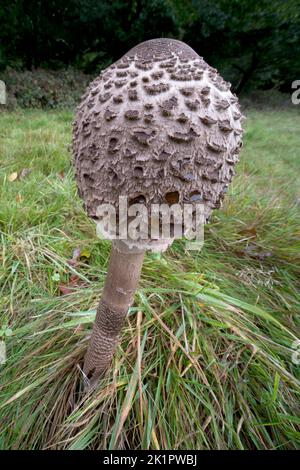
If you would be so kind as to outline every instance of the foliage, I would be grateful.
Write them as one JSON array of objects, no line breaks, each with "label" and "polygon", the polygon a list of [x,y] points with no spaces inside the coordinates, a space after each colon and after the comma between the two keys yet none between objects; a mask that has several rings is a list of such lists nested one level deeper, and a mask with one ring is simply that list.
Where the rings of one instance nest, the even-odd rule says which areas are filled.
[{"label": "foliage", "polygon": [[7,105],[8,109],[17,107],[26,108],[73,108],[78,104],[86,86],[91,81],[91,76],[85,74],[72,68],[56,71],[40,69],[29,71],[16,71],[8,67],[1,77],[7,85]]},{"label": "foliage", "polygon": [[71,137],[71,112],[20,111],[0,115],[1,152],[0,157],[1,204],[0,209],[0,328],[10,329],[12,336],[3,336],[7,351],[7,364],[1,367],[0,390],[0,447],[6,449],[101,449],[105,448],[184,449],[300,449],[299,395],[300,389],[299,366],[292,360],[300,323],[299,284],[299,151],[300,121],[296,109],[280,111],[247,112],[245,142],[238,171],[222,210],[215,212],[211,223],[206,227],[204,248],[200,253],[186,251],[184,241],[178,241],[162,256],[147,254],[143,268],[141,282],[110,374],[90,396],[80,398],[78,384],[81,373],[80,368],[108,264],[109,242],[96,240],[94,223],[87,219],[76,191],[68,148]]},{"label": "foliage", "polygon": [[0,68],[4,69],[7,65],[29,69],[39,67],[58,68],[68,65],[74,65],[89,73],[96,72],[118,58],[136,43],[155,37],[174,37],[185,41],[193,47],[210,63],[218,68],[225,77],[233,82],[234,88],[238,93],[250,87],[271,88],[275,86],[290,92],[291,82],[296,79],[300,66],[299,46],[300,42],[300,0],[272,0],[174,0],[64,0],[50,0],[46,2],[39,0],[13,0],[0,6]]}]

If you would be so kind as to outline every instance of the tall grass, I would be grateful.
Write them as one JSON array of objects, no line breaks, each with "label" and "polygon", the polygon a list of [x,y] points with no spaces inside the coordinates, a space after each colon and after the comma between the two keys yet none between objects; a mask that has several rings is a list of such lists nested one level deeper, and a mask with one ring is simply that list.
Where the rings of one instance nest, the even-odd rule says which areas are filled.
[{"label": "tall grass", "polygon": [[[7,350],[7,362],[0,367],[0,449],[300,449],[300,420],[299,407],[300,377],[296,341],[299,337],[300,310],[299,291],[299,171],[300,115],[292,111],[248,112],[245,141],[238,172],[223,208],[215,212],[211,222],[205,229],[205,244],[202,252],[186,251],[184,241],[178,241],[163,255],[146,255],[140,286],[110,372],[90,396],[83,396],[80,389],[81,367],[106,272],[110,243],[96,239],[94,223],[86,218],[77,195],[70,160],[71,112],[28,112],[0,114],[0,161],[1,195],[0,218],[0,327]],[[75,263],[69,262],[78,247],[83,255]],[[12,330],[12,336],[5,336],[5,328]]]}]

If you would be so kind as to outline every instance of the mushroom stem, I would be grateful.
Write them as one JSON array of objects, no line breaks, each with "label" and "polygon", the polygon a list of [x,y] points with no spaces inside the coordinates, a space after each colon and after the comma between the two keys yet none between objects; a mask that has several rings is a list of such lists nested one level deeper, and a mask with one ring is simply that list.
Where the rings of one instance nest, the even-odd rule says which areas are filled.
[{"label": "mushroom stem", "polygon": [[93,388],[97,383],[98,379],[104,375],[110,364],[115,350],[118,344],[120,334],[129,308],[133,302],[135,293],[139,280],[145,252],[144,250],[131,250],[121,241],[114,241],[112,245],[109,267],[102,295],[99,304],[88,349],[85,357],[83,370],[86,380],[86,388]]}]

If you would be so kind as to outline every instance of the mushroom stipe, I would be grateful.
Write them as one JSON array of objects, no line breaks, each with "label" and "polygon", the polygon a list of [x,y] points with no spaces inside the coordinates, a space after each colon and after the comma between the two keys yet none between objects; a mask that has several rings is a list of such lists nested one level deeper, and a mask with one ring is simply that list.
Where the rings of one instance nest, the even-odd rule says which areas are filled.
[{"label": "mushroom stipe", "polygon": [[[118,210],[119,196],[127,196],[130,205],[141,199],[150,214],[151,204],[171,204],[175,202],[181,205],[188,202],[194,206],[201,201],[204,207],[204,217],[207,222],[213,209],[220,207],[225,194],[235,172],[234,167],[239,160],[239,155],[242,144],[242,116],[237,98],[230,90],[230,84],[222,79],[216,69],[212,68],[188,45],[174,39],[154,39],[138,45],[101,73],[89,86],[78,109],[73,129],[73,144],[74,164],[79,194],[82,198],[88,215],[97,221],[97,208],[102,204],[111,204]],[[145,253],[148,249],[160,251],[166,249],[172,239],[136,243],[132,240],[113,241],[108,273],[83,368],[87,388],[94,386],[109,367],[128,309],[133,301]]]},{"label": "mushroom stipe", "polygon": [[122,242],[114,241],[112,248],[108,271],[101,299],[98,307],[92,335],[88,350],[85,358],[83,370],[87,387],[92,387],[96,385],[98,378],[104,374],[110,363],[116,347],[118,343],[119,335],[123,326],[128,310],[133,301],[135,292],[139,279],[144,257],[144,250],[138,252],[131,253]]}]

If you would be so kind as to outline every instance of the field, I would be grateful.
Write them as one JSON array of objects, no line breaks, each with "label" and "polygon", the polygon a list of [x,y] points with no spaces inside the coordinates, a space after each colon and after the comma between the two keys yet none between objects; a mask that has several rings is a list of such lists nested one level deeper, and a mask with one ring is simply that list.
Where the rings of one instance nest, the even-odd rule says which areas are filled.
[{"label": "field", "polygon": [[222,209],[216,212],[205,230],[205,244],[202,252],[186,251],[184,241],[178,241],[163,255],[148,254],[144,264],[141,282],[110,373],[93,393],[85,397],[77,394],[82,362],[106,272],[110,243],[96,239],[94,222],[86,217],[77,194],[70,162],[71,112],[26,111],[0,114],[0,237],[0,334],[7,348],[7,362],[0,366],[0,449],[300,449],[300,307],[299,288],[300,234],[299,223],[300,115],[294,109],[277,111],[248,111],[244,147],[236,177]]}]

